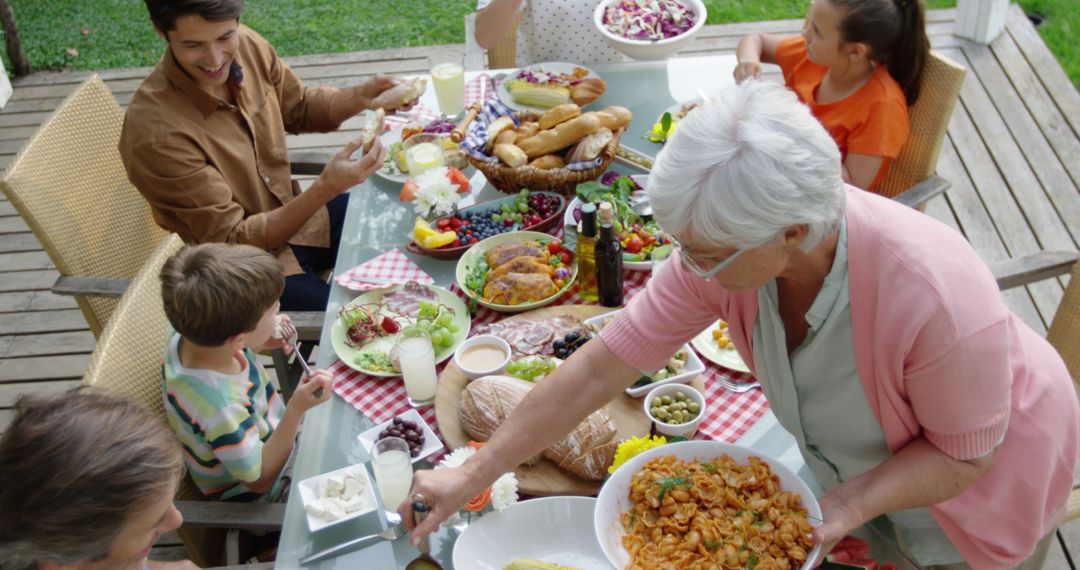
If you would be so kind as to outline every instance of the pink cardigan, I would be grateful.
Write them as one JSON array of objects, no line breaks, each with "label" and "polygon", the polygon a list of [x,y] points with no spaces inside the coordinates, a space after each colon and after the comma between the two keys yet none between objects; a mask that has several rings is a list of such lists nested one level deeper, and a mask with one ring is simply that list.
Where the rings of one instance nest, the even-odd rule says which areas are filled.
[{"label": "pink cardigan", "polygon": [[[869,401],[893,454],[921,435],[956,460],[978,458],[1002,442],[993,465],[980,479],[958,496],[930,508],[934,518],[973,568],[1013,568],[1025,559],[1040,539],[1062,522],[1080,450],[1080,411],[1072,382],[1061,358],[1049,344],[1006,308],[990,271],[960,234],[931,218],[888,199],[848,187],[846,204],[851,309],[857,370]],[[753,368],[751,341],[758,309],[757,290],[732,292],[685,272],[679,263],[672,263],[628,304],[626,312],[603,330],[602,341],[617,357],[640,370],[658,369],[676,349],[720,317],[728,321],[730,335],[740,355]]]}]

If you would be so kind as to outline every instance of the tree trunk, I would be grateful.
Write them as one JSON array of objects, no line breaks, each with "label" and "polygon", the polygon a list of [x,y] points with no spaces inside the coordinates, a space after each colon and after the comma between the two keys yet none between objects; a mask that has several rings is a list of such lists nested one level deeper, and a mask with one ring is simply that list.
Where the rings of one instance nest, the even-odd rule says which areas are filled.
[{"label": "tree trunk", "polygon": [[28,75],[31,70],[28,62],[22,50],[13,12],[8,0],[0,0],[0,19],[5,33],[7,52],[16,77]]}]

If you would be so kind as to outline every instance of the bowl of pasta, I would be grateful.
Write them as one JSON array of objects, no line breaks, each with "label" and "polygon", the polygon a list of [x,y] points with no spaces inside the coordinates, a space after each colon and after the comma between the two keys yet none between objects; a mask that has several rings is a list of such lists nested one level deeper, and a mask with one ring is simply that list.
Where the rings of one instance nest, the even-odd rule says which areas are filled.
[{"label": "bowl of pasta", "polygon": [[794,568],[809,570],[819,562],[821,546],[813,543],[812,530],[822,519],[821,507],[804,481],[782,463],[741,446],[712,441],[686,441],[653,448],[627,461],[605,482],[599,494],[594,515],[594,529],[602,550],[615,568],[685,567],[696,561],[707,561],[723,567]]}]

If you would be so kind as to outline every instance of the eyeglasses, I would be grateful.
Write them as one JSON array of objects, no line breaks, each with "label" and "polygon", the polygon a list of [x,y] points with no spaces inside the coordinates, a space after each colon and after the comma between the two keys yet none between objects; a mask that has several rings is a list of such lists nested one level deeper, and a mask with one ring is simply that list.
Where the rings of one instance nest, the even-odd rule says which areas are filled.
[{"label": "eyeglasses", "polygon": [[706,270],[696,261],[692,257],[686,248],[672,236],[665,234],[665,238],[670,241],[679,252],[682,263],[689,270],[706,281],[710,279],[729,265],[736,260],[739,256],[750,248],[743,248],[738,250],[710,269]]}]

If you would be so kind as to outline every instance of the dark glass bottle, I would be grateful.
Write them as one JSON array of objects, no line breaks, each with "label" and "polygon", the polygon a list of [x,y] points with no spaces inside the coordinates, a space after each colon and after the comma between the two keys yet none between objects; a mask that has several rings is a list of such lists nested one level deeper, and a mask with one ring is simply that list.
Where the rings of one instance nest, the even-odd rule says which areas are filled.
[{"label": "dark glass bottle", "polygon": [[585,203],[581,209],[581,231],[577,239],[576,252],[578,267],[579,296],[584,300],[590,302],[597,302],[599,298],[598,294],[597,273],[595,255],[595,249],[597,232],[596,217],[596,206],[591,203]]},{"label": "dark glass bottle", "polygon": [[613,210],[610,203],[605,202],[600,204],[599,210],[600,230],[595,247],[595,260],[599,301],[602,306],[614,307],[621,306],[623,302],[623,274],[621,245],[615,235]]}]

